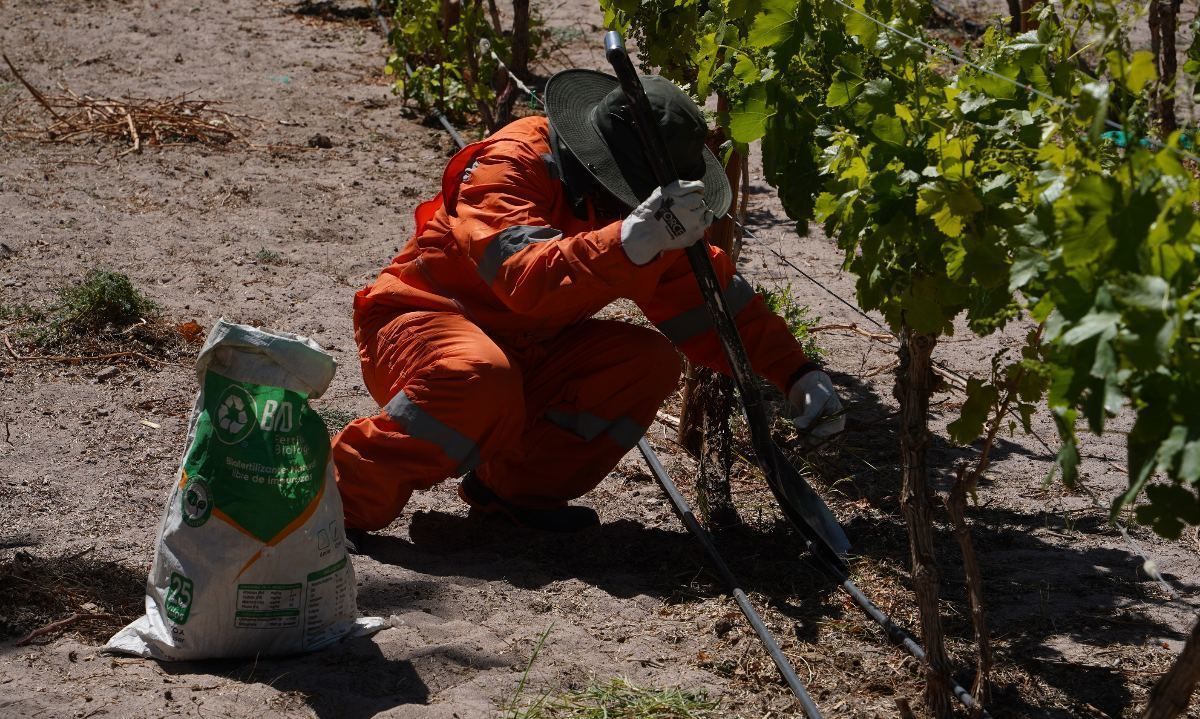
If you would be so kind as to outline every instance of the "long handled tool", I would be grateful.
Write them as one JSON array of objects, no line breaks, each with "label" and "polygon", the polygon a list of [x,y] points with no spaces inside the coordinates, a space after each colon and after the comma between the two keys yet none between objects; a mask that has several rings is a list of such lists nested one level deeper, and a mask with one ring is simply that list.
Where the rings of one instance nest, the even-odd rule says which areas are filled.
[{"label": "long handled tool", "polygon": [[[757,461],[783,511],[809,541],[809,549],[836,566],[843,566],[844,557],[850,546],[846,535],[823,501],[799,474],[772,440],[762,397],[749,361],[706,249],[703,243],[697,243],[685,250],[688,257],[741,397]],[[605,37],[605,51],[631,107],[632,115],[648,161],[661,187],[676,181],[679,176],[668,155],[656,124],[651,121],[651,111],[647,97],[618,32],[610,30]]]}]

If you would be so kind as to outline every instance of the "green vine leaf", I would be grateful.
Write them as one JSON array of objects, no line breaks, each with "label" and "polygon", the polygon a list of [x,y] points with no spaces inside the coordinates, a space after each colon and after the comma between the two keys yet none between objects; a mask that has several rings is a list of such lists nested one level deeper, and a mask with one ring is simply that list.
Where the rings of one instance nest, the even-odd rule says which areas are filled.
[{"label": "green vine leaf", "polygon": [[765,135],[768,120],[775,114],[768,103],[767,94],[767,89],[765,85],[757,85],[749,91],[743,101],[734,107],[729,114],[729,127],[730,135],[735,142],[747,144],[761,138]]},{"label": "green vine leaf", "polygon": [[[1048,402],[1062,445],[1054,470],[1070,485],[1079,480],[1078,420],[1099,434],[1114,414],[1130,410],[1136,418],[1127,438],[1129,483],[1113,511],[1148,498],[1138,517],[1165,534],[1199,521],[1194,490],[1200,477],[1200,377],[1200,180],[1187,156],[1197,138],[1187,130],[1156,139],[1150,91],[1155,81],[1154,57],[1143,51],[1133,53],[1120,13],[1089,1],[1084,15],[1042,8],[1037,29],[1012,38],[998,25],[959,49],[969,62],[948,64],[928,48],[942,41],[925,35],[928,4],[909,0],[847,0],[851,5],[803,0],[636,0],[605,0],[670,77],[724,97],[730,110],[717,118],[740,148],[761,139],[764,174],[800,231],[818,219],[841,251],[843,266],[855,274],[859,306],[881,312],[890,326],[942,337],[962,325],[983,337],[1019,318],[1043,325],[1020,361],[1020,373],[989,384],[1018,394],[1011,423],[1030,429],[1037,402]],[[997,408],[987,383],[976,379],[949,435],[958,442],[972,441]],[[1189,47],[1184,72],[1200,72],[1200,39]],[[1086,57],[1101,59],[1088,68],[1080,60],[1080,38],[1087,38]]]},{"label": "green vine leaf", "polygon": [[781,45],[793,39],[796,32],[798,3],[794,0],[763,0],[760,14],[756,17],[747,35],[747,44],[752,48],[763,49]]},{"label": "green vine leaf", "polygon": [[967,397],[963,404],[959,418],[947,426],[952,440],[961,444],[969,444],[982,434],[983,428],[999,398],[999,392],[995,386],[977,378],[969,378],[966,393]]}]

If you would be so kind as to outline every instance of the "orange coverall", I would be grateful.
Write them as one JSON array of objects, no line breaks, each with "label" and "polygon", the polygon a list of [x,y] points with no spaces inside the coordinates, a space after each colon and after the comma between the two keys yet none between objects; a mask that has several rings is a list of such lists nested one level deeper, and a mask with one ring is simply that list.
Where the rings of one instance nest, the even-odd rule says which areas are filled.
[{"label": "orange coverall", "polygon": [[[632,264],[620,245],[620,221],[598,221],[589,201],[585,219],[572,210],[551,152],[547,120],[532,116],[515,122],[493,135],[460,151],[445,169],[440,195],[416,209],[416,234],[373,284],[355,294],[354,323],[365,386],[381,407],[378,415],[353,421],[334,439],[333,450],[348,528],[377,531],[397,518],[412,493],[474,469],[482,482],[501,498],[523,506],[558,507],[594,488],[647,430],[663,400],[676,388],[680,369],[676,346],[693,362],[729,371],[684,252],[672,251],[642,267]],[[785,392],[790,377],[808,361],[786,326],[737,273],[726,253],[708,248],[755,370]],[[633,299],[661,332],[617,321],[591,319],[595,313],[617,298]]]}]

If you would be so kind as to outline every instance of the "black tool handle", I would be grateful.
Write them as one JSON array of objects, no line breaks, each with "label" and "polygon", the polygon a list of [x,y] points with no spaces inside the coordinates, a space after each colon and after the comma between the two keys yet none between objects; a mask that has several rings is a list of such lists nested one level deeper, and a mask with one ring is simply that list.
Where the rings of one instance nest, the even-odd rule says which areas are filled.
[{"label": "black tool handle", "polygon": [[[803,516],[788,499],[781,485],[783,476],[795,475],[795,469],[779,464],[787,461],[773,442],[762,396],[745,349],[704,243],[698,242],[686,248],[686,252],[742,400],[757,461],[781,507],[790,520],[813,542],[826,559],[840,566],[842,553],[848,544],[832,516]],[[631,106],[633,120],[650,165],[660,186],[664,186],[678,179],[678,174],[671,161],[657,126],[650,120],[653,116],[647,96],[629,57],[619,32],[610,30],[604,37],[605,53]],[[830,541],[829,532],[837,532],[839,546],[835,547]],[[821,502],[813,492],[810,496],[817,502]],[[828,512],[822,502],[820,509]]]},{"label": "black tool handle", "polygon": [[[749,359],[728,309],[723,292],[704,244],[698,242],[687,248],[686,252],[710,313],[750,419],[756,452],[763,462],[768,462],[773,453],[760,451],[755,415],[761,419],[762,428],[766,429],[766,419],[761,410],[761,395],[755,382]],[[653,115],[647,96],[618,31],[608,31],[605,36],[605,53],[631,106],[635,126],[645,150],[645,155],[659,185],[664,187],[678,179],[678,174],[671,161],[660,133],[651,119]]]},{"label": "black tool handle", "polygon": [[659,185],[663,187],[679,179],[678,172],[671,161],[661,136],[651,119],[653,117],[648,98],[625,48],[620,33],[616,31],[608,31],[605,35],[604,41],[606,57],[614,69],[623,91],[631,104],[635,127],[645,150],[645,155]]}]

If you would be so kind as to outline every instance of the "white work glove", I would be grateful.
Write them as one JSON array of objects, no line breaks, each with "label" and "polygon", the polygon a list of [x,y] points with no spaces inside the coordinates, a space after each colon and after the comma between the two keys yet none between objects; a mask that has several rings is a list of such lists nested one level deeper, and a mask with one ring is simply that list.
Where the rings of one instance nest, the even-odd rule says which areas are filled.
[{"label": "white work glove", "polygon": [[701,238],[705,230],[714,221],[714,214],[705,204],[703,199],[704,185],[699,181],[676,181],[664,187],[656,188],[621,224],[621,240],[623,249],[633,263],[640,266],[647,264],[656,258],[664,251],[689,247]]},{"label": "white work glove", "polygon": [[845,415],[841,414],[842,403],[828,374],[820,370],[813,370],[802,375],[794,384],[788,393],[788,399],[801,413],[792,421],[799,430],[806,431],[815,438],[824,439],[841,432],[845,427]]}]

